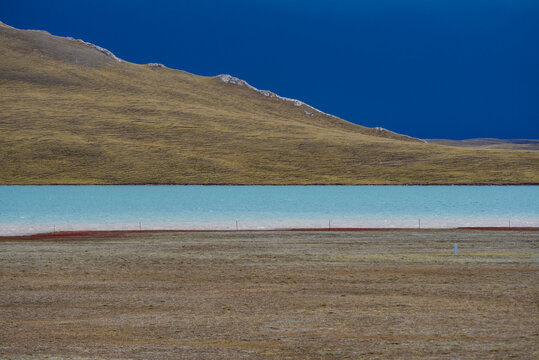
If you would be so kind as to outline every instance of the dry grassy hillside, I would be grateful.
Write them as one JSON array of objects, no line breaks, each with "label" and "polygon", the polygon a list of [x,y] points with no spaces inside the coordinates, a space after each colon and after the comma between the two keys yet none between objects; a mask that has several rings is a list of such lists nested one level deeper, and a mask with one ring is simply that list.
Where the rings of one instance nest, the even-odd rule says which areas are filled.
[{"label": "dry grassy hillside", "polygon": [[539,140],[531,139],[506,139],[484,138],[479,138],[477,139],[454,140],[442,139],[426,139],[427,142],[443,145],[475,148],[488,149],[502,149],[525,150],[539,150]]},{"label": "dry grassy hillside", "polygon": [[72,39],[56,37],[45,32],[19,30],[0,24],[0,168],[0,184],[361,184],[506,184],[539,183],[539,152],[525,151],[466,149],[429,144],[384,130],[366,128],[318,112],[306,105],[297,106],[293,102],[264,95],[248,87],[224,82],[219,77],[202,77],[171,69],[119,61],[102,49]]}]

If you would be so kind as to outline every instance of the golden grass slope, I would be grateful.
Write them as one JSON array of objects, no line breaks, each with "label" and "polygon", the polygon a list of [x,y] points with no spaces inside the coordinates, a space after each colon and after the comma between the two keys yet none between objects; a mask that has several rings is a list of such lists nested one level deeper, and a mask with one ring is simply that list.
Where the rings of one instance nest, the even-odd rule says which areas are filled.
[{"label": "golden grass slope", "polygon": [[0,179],[0,184],[351,184],[510,184],[539,183],[539,152],[525,151],[467,149],[430,144],[390,132],[363,127],[314,111],[308,106],[296,106],[291,102],[264,96],[249,88],[222,82],[218,77],[203,77],[176,70],[116,61],[92,46],[72,39],[56,37],[45,32],[19,30],[0,24]]},{"label": "golden grass slope", "polygon": [[438,139],[426,139],[427,142],[443,145],[488,149],[502,149],[525,150],[539,150],[539,140],[533,139],[506,139],[484,138],[479,138],[475,139],[456,140]]}]

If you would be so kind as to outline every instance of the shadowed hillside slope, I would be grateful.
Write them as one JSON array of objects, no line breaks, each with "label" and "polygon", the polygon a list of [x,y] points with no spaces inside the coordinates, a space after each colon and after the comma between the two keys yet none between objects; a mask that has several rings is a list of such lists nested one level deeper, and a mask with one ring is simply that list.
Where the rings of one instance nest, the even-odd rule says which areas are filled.
[{"label": "shadowed hillside slope", "polygon": [[525,151],[467,149],[430,144],[385,130],[362,127],[322,113],[302,103],[279,97],[272,93],[256,90],[240,80],[226,76],[204,77],[155,65],[139,65],[120,60],[106,50],[81,41],[53,36],[45,32],[18,30],[0,23],[0,168],[0,184],[356,184],[506,184],[539,183],[539,152]]}]

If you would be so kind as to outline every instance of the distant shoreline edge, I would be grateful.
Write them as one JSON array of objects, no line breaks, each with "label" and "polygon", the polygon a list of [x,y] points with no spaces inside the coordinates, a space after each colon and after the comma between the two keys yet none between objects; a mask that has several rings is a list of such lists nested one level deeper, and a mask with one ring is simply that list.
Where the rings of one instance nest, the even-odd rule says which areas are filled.
[{"label": "distant shoreline edge", "polygon": [[118,184],[94,183],[83,184],[79,183],[62,183],[40,184],[17,183],[9,184],[4,184],[0,183],[0,186],[206,186],[210,187],[217,186],[539,186],[539,183],[431,183],[433,184],[407,183],[375,184],[371,183],[360,184],[346,183],[302,183],[296,183],[288,184],[284,183],[252,184],[230,183],[217,183],[207,184],[195,183],[191,184],[179,183],[178,184],[172,183],[122,183]]},{"label": "distant shoreline edge", "polygon": [[455,228],[357,228],[294,228],[272,229],[259,229],[253,230],[249,229],[241,230],[230,230],[220,229],[210,230],[206,229],[176,230],[101,230],[79,231],[67,231],[20,235],[0,236],[0,242],[15,241],[68,240],[89,238],[92,239],[103,239],[132,234],[147,234],[170,233],[248,233],[271,232],[359,232],[380,231],[387,232],[442,231],[476,230],[477,231],[539,231],[539,227],[457,227]]}]

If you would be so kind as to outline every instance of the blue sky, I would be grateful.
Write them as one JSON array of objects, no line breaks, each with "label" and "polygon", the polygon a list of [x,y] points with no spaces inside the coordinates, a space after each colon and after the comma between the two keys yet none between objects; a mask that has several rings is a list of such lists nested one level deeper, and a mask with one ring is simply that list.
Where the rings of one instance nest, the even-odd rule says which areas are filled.
[{"label": "blue sky", "polygon": [[539,0],[335,0],[331,1],[301,0],[234,0],[152,1],[120,0],[66,1],[7,0],[0,2],[0,21],[19,28],[44,29],[56,35],[80,38],[107,48],[123,59],[138,63],[159,62],[171,67],[202,75],[229,73],[244,79],[256,87],[271,90],[283,96],[297,98],[327,112],[365,126],[380,126],[416,137],[458,139],[476,137],[521,138],[539,138]]}]

